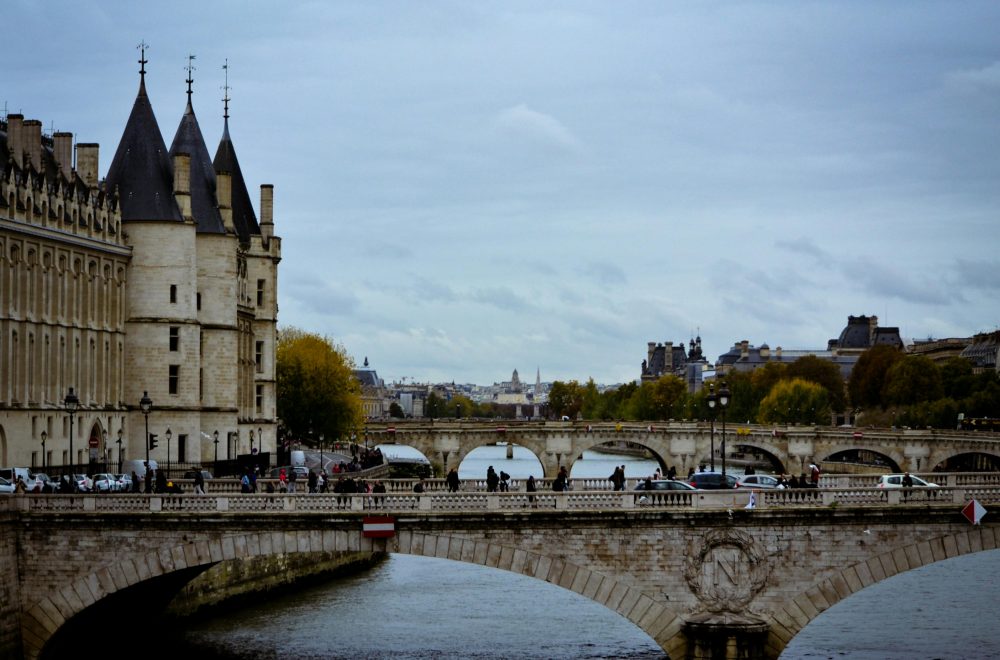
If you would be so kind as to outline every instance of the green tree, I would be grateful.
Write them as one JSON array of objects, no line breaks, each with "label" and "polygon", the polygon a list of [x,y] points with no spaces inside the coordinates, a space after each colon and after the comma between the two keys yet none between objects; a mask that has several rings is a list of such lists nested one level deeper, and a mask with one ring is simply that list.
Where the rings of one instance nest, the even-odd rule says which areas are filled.
[{"label": "green tree", "polygon": [[444,399],[432,391],[426,398],[424,408],[424,416],[430,418],[439,418],[448,416],[447,403]]},{"label": "green tree", "polygon": [[857,408],[865,408],[886,407],[883,398],[883,389],[887,379],[888,371],[895,362],[899,360],[904,356],[895,348],[887,345],[878,345],[862,353],[852,370],[848,385],[849,398],[852,405]]},{"label": "green tree", "polygon": [[601,397],[594,379],[590,378],[585,386],[583,386],[581,393],[581,412],[584,419],[598,419],[601,411]]},{"label": "green tree", "polygon": [[936,364],[925,356],[908,355],[894,362],[887,372],[882,397],[883,404],[910,405],[942,398],[943,392],[940,370]]},{"label": "green tree", "polygon": [[353,376],[353,361],[342,346],[336,344],[329,338],[295,328],[285,328],[280,331],[276,351],[276,373],[277,411],[287,430],[296,438],[316,437],[322,432],[328,439],[345,438],[360,430],[364,417],[359,383]]},{"label": "green tree", "polygon": [[846,407],[846,385],[838,365],[828,360],[812,355],[806,355],[789,364],[786,373],[786,378],[800,378],[823,386],[827,390],[831,409],[835,412],[843,412]]},{"label": "green tree", "polygon": [[476,405],[468,397],[461,395],[455,395],[449,402],[449,406],[452,412],[460,417],[465,418],[476,416]]},{"label": "green tree", "polygon": [[389,414],[391,418],[401,419],[405,417],[405,413],[402,408],[398,403],[394,401],[390,405],[389,410]]},{"label": "green tree", "polygon": [[781,380],[773,386],[770,392],[760,404],[759,417],[762,423],[787,424],[792,423],[815,424],[828,424],[830,417],[829,397],[826,389],[820,385],[800,378]]},{"label": "green tree", "polygon": [[969,360],[959,357],[952,357],[941,364],[941,377],[944,396],[949,397],[958,401],[968,396],[972,393],[975,381],[972,365]]},{"label": "green tree", "polygon": [[575,419],[582,407],[582,391],[577,381],[573,380],[567,383],[559,381],[554,381],[549,392],[548,404],[550,412],[558,418],[564,416]]},{"label": "green tree", "polygon": [[683,379],[674,375],[667,375],[661,377],[651,385],[651,407],[652,416],[645,419],[661,420],[677,419],[682,417],[687,406],[687,386]]}]

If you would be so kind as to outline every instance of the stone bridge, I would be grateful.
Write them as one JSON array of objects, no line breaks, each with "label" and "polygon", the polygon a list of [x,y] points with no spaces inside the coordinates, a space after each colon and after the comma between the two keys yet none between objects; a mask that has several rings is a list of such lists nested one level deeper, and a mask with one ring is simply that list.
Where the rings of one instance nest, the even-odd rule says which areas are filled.
[{"label": "stone bridge", "polygon": [[[583,451],[605,443],[626,441],[647,447],[665,470],[673,465],[680,475],[709,462],[714,446],[717,469],[721,459],[719,451],[723,437],[721,424],[711,425],[705,422],[621,423],[549,422],[488,422],[445,420],[418,420],[366,425],[365,437],[368,444],[398,444],[413,447],[445,469],[457,468],[472,449],[504,441],[528,448],[540,460],[545,477],[553,478],[563,464],[570,470]],[[802,426],[776,427],[729,423],[725,434],[727,451],[730,455],[739,447],[768,456],[776,471],[791,474],[805,473],[810,462],[838,461],[838,455],[861,449],[879,457],[891,471],[928,472],[954,458],[967,455],[984,456],[1000,467],[1000,434],[983,432],[899,429],[868,429]]]},{"label": "stone bridge", "polygon": [[[645,631],[673,658],[774,658],[809,621],[843,598],[893,575],[947,558],[1000,547],[1000,525],[989,516],[974,527],[959,512],[970,496],[989,505],[1000,501],[998,486],[935,489],[909,496],[867,488],[758,492],[756,509],[744,508],[750,494],[738,491],[661,494],[651,502],[634,493],[506,493],[353,495],[12,496],[0,502],[0,653],[3,657],[48,658],[70,634],[87,634],[90,625],[138,626],[199,573],[226,561],[306,553],[387,552],[442,558],[506,570],[547,581],[600,603]],[[361,517],[374,511],[395,516],[396,534],[388,539],[364,538]]]}]

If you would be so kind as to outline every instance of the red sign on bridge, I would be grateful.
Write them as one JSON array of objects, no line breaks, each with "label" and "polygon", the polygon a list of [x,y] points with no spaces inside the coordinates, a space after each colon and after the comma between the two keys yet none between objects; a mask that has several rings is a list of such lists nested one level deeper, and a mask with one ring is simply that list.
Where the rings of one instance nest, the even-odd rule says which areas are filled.
[{"label": "red sign on bridge", "polygon": [[394,525],[394,518],[390,516],[367,516],[363,518],[363,537],[370,538],[388,538],[393,537],[395,532]]}]

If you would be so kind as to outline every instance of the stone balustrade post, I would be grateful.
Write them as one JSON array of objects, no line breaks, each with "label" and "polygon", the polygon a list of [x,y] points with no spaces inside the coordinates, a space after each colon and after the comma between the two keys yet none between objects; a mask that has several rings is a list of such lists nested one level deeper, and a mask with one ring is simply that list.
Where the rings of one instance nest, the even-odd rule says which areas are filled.
[{"label": "stone balustrade post", "polygon": [[351,504],[350,509],[353,511],[362,511],[364,504],[364,497],[356,495],[351,498]]},{"label": "stone balustrade post", "polygon": [[216,511],[229,511],[229,497],[216,497]]},{"label": "stone balustrade post", "polygon": [[83,510],[86,512],[92,512],[96,511],[96,506],[97,502],[95,497],[84,497],[83,500]]},{"label": "stone balustrade post", "polygon": [[828,490],[821,490],[822,500],[823,506],[828,506],[835,503],[836,499],[836,494]]},{"label": "stone balustrade post", "polygon": [[422,511],[428,511],[432,510],[432,505],[431,496],[427,494],[421,494],[418,499],[418,509]]},{"label": "stone balustrade post", "polygon": [[886,489],[887,500],[887,504],[899,504],[901,501],[901,489]]},{"label": "stone balustrade post", "polygon": [[569,510],[569,505],[568,496],[564,493],[560,493],[556,495],[556,510]]},{"label": "stone balustrade post", "polygon": [[963,489],[956,488],[951,491],[952,502],[958,504],[964,504],[967,500],[966,495],[966,491],[967,490]]},{"label": "stone balustrade post", "polygon": [[162,497],[150,497],[149,502],[150,512],[157,512],[162,511]]},{"label": "stone balustrade post", "polygon": [[283,511],[296,511],[296,500],[295,496],[291,496],[285,495],[283,503]]},{"label": "stone balustrade post", "polygon": [[632,509],[636,507],[635,502],[635,498],[631,492],[626,492],[620,494],[620,505],[622,509]]},{"label": "stone balustrade post", "polygon": [[500,509],[500,498],[498,494],[494,493],[489,493],[487,496],[487,509],[492,511]]}]

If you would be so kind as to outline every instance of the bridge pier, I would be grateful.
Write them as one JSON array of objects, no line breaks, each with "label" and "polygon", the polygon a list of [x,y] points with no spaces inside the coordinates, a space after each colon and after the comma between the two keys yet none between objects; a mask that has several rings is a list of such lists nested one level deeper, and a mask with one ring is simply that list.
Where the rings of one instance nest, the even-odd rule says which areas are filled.
[{"label": "bridge pier", "polygon": [[688,640],[686,660],[761,660],[768,658],[766,644],[770,627],[768,623],[754,616],[734,613],[704,613],[690,618],[685,622],[684,631]]}]

